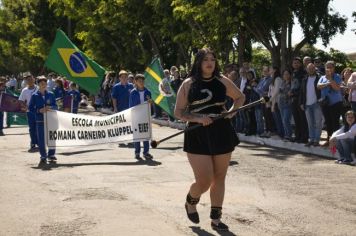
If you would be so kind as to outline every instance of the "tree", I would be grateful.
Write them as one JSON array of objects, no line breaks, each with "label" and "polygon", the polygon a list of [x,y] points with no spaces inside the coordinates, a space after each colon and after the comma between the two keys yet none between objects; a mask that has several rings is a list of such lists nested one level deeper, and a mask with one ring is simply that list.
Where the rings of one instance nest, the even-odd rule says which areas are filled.
[{"label": "tree", "polygon": [[22,71],[29,70],[35,73],[40,73],[43,69],[43,63],[55,34],[56,28],[64,24],[65,20],[63,17],[55,17],[53,11],[50,10],[48,1],[44,0],[23,1],[17,0],[2,0],[2,4],[0,10],[0,73],[18,73]]},{"label": "tree", "polygon": [[[329,44],[331,38],[338,33],[343,33],[346,28],[346,18],[333,10],[329,5],[330,0],[312,1],[314,0],[296,0],[292,1],[276,0],[269,0],[257,3],[255,7],[246,12],[243,23],[251,34],[271,52],[273,64],[281,67],[282,69],[288,67],[291,63],[291,59],[296,55],[298,55],[301,48],[308,43],[312,45],[316,43],[316,40],[320,38],[325,46]],[[293,47],[291,37],[295,18],[299,22],[303,31],[304,37],[300,42]]]}]

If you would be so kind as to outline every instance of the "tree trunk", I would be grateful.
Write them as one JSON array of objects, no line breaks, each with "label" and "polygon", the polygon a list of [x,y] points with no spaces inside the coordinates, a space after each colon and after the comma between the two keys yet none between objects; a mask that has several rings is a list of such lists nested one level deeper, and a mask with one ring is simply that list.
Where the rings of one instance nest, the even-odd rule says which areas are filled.
[{"label": "tree trunk", "polygon": [[242,67],[242,63],[244,62],[244,54],[246,43],[246,31],[241,29],[238,34],[238,63],[239,67]]},{"label": "tree trunk", "polygon": [[281,33],[280,41],[281,49],[280,51],[281,55],[281,68],[280,66],[281,71],[283,71],[288,67],[287,63],[288,59],[287,60],[288,55],[287,50],[287,24],[283,24],[282,26]]},{"label": "tree trunk", "polygon": [[161,63],[163,67],[163,61],[161,56],[160,53],[158,46],[152,33],[153,32],[150,32],[148,33],[151,41],[153,52],[155,56],[156,54],[159,58],[161,62]]},{"label": "tree trunk", "polygon": [[272,50],[270,50],[271,55],[272,59],[272,65],[281,68],[281,55],[280,51],[278,47],[273,47]]}]

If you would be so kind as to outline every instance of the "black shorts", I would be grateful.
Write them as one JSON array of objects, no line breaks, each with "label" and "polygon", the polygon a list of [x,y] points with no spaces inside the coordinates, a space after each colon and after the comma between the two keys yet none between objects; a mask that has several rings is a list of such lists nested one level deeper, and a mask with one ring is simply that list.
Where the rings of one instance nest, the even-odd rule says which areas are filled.
[{"label": "black shorts", "polygon": [[[224,154],[232,152],[239,143],[239,140],[233,127],[231,123],[230,119],[220,119],[215,121],[211,125],[207,126],[202,126],[193,130],[184,132],[184,151],[190,153],[194,154],[209,155],[215,155]],[[197,124],[195,123],[189,123],[188,126],[189,127]]]}]

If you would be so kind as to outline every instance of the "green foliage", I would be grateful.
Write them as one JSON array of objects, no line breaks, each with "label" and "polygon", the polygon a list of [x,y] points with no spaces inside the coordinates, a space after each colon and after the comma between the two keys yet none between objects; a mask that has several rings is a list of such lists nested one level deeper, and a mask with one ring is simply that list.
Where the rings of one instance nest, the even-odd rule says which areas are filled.
[{"label": "green foliage", "polygon": [[[76,45],[105,68],[117,70],[122,68],[142,72],[154,56],[159,56],[165,68],[174,65],[186,67],[190,66],[193,53],[200,47],[209,46],[216,51],[223,64],[235,62],[238,49],[245,59],[250,59],[252,50],[252,60],[258,64],[265,64],[268,53],[261,49],[251,49],[251,41],[261,43],[269,52],[275,65],[289,64],[288,59],[299,53],[300,49],[308,43],[312,45],[320,38],[326,46],[334,35],[344,32],[347,20],[329,7],[330,0],[263,0],[196,0],[80,0],[2,0],[0,10],[0,73],[17,73],[28,69],[35,73],[41,71],[57,28],[62,28]],[[295,18],[300,23],[304,34],[304,38],[298,45],[289,45],[287,41],[288,31],[292,31]],[[246,45],[239,48],[234,41],[241,36],[246,39]]]}]

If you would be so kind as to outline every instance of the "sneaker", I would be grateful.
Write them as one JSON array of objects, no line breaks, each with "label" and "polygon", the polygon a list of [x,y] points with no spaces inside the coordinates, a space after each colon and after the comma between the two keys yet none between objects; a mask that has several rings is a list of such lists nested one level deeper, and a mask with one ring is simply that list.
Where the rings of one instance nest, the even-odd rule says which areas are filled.
[{"label": "sneaker", "polygon": [[140,160],[141,158],[139,153],[136,153],[135,156],[136,159]]},{"label": "sneaker", "polygon": [[39,166],[42,165],[47,165],[47,161],[46,158],[42,158],[42,156],[40,159]]},{"label": "sneaker", "polygon": [[31,146],[30,150],[29,148],[28,151],[30,153],[38,152],[39,150],[39,148],[35,146]]},{"label": "sneaker", "polygon": [[54,156],[51,156],[47,158],[50,162],[56,162],[57,160],[58,159]]},{"label": "sneaker", "polygon": [[315,142],[310,141],[309,142],[304,145],[304,146],[309,147],[315,144],[313,143]]},{"label": "sneaker", "polygon": [[5,136],[5,135],[1,129],[0,132],[0,136]]},{"label": "sneaker", "polygon": [[339,159],[341,160],[337,159],[339,160],[335,160],[335,164],[340,164],[345,160],[343,159]]},{"label": "sneaker", "polygon": [[352,162],[352,161],[347,160],[343,160],[339,163],[342,164],[349,165],[353,165]]},{"label": "sneaker", "polygon": [[316,142],[313,142],[313,146],[316,147],[320,146],[319,142],[318,141],[314,141]]},{"label": "sneaker", "polygon": [[151,154],[147,153],[148,154],[144,154],[144,158],[147,159],[153,159],[153,156]]},{"label": "sneaker", "polygon": [[329,145],[329,141],[324,142],[321,146],[326,147],[330,146]]}]

